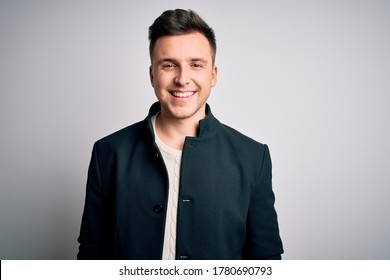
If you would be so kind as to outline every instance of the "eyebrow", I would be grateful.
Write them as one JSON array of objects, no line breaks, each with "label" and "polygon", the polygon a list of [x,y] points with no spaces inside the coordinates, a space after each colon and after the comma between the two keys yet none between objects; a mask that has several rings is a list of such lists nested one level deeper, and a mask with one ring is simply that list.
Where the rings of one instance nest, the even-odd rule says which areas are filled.
[{"label": "eyebrow", "polygon": [[[158,65],[165,62],[170,62],[175,63],[179,60],[175,60],[177,59],[166,57],[168,58],[163,58],[157,61],[157,65]],[[201,62],[205,64],[209,63],[208,62],[206,59],[202,58],[190,58],[186,59],[186,61],[191,62]]]}]

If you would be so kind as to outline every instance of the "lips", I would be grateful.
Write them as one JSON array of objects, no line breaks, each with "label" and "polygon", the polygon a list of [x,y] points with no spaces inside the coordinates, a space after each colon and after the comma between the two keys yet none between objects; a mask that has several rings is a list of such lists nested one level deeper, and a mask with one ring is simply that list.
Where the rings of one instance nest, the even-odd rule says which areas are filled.
[{"label": "lips", "polygon": [[170,91],[170,94],[175,97],[178,98],[187,98],[191,96],[196,92],[194,91]]}]

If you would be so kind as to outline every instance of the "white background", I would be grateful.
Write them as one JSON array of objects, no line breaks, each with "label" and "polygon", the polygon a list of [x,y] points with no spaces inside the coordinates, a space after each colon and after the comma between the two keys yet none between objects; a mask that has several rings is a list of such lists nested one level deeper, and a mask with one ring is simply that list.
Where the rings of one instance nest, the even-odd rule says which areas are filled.
[{"label": "white background", "polygon": [[285,249],[284,259],[390,259],[390,174],[390,2],[385,0],[295,1],[284,0],[220,1],[199,0],[177,1],[88,1],[0,0],[0,259],[75,259],[78,247],[77,240],[84,200],[87,169],[94,141],[110,133],[144,118],[151,104],[156,100],[149,82],[148,71],[149,66],[147,29],[164,10],[178,8],[193,8],[215,29],[218,47],[216,64],[219,68],[219,80],[208,102],[218,119],[257,140],[269,145],[273,162],[274,188],[281,233]]}]

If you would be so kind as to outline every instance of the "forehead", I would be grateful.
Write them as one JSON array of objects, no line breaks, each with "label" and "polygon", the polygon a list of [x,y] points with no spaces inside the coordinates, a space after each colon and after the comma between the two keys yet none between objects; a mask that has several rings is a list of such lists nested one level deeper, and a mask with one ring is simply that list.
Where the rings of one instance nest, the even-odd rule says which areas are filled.
[{"label": "forehead", "polygon": [[152,53],[154,59],[160,59],[164,57],[176,58],[179,59],[183,58],[187,59],[193,57],[201,57],[207,60],[212,60],[212,49],[209,42],[206,37],[202,34],[198,32],[194,32],[189,34],[179,35],[175,35],[165,36],[161,37],[157,40]]}]

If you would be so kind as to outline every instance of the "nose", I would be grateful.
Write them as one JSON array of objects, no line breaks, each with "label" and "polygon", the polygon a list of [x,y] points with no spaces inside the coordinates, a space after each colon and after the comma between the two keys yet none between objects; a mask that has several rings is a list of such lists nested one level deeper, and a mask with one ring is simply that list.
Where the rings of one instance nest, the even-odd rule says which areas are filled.
[{"label": "nose", "polygon": [[175,83],[180,86],[184,86],[190,83],[189,71],[188,70],[184,68],[179,68],[181,69],[178,69],[175,79]]}]

